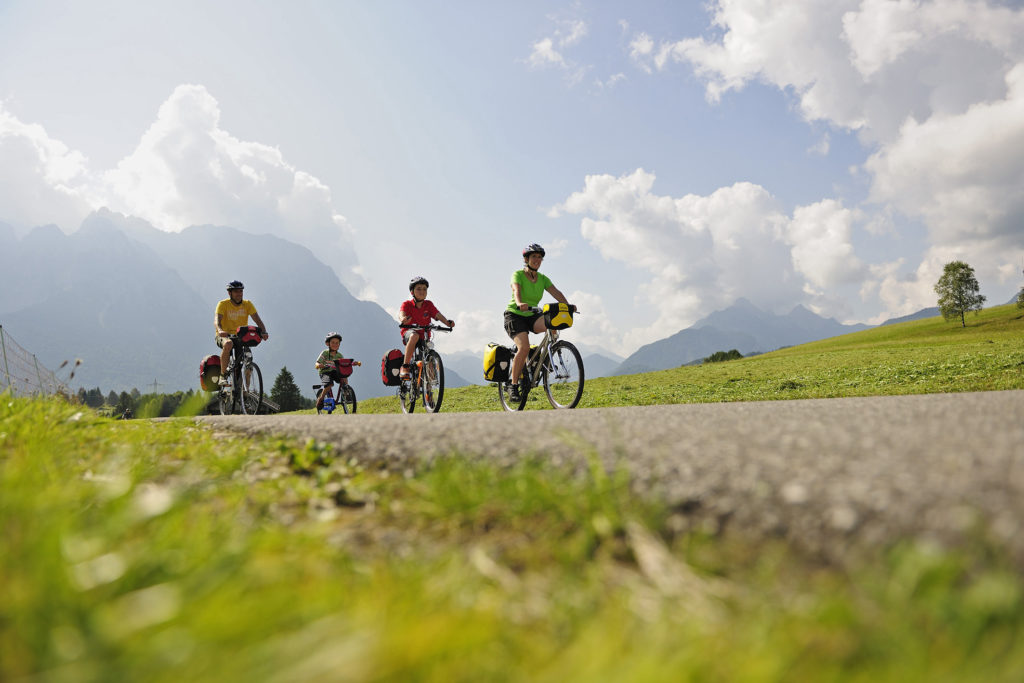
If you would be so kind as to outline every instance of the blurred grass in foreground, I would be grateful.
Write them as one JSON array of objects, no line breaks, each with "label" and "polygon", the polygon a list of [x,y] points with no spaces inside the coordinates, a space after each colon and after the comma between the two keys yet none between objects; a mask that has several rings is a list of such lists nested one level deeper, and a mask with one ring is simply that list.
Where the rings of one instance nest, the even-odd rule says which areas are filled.
[{"label": "blurred grass in foreground", "polygon": [[823,567],[779,544],[684,534],[673,512],[631,495],[623,477],[596,468],[572,473],[545,464],[543,457],[502,470],[456,458],[440,460],[428,471],[401,474],[365,470],[321,445],[237,439],[196,427],[188,421],[110,421],[59,402],[0,398],[0,680],[91,681],[203,681],[422,680],[453,681],[906,680],[1016,681],[1024,667],[1024,579],[981,538],[976,549],[953,554],[905,542],[847,569]]},{"label": "blurred grass in foreground", "polygon": [[[684,367],[648,373],[586,380],[580,408],[688,403],[774,400],[1024,389],[1024,311],[1012,305],[989,308],[967,318],[967,328],[939,317],[884,326],[732,361]],[[495,387],[491,385],[446,389],[442,412],[501,410]],[[401,412],[396,396],[363,400],[359,404],[360,413],[386,413]],[[526,409],[551,409],[542,388],[532,392]],[[572,342],[571,329],[565,337]]]}]

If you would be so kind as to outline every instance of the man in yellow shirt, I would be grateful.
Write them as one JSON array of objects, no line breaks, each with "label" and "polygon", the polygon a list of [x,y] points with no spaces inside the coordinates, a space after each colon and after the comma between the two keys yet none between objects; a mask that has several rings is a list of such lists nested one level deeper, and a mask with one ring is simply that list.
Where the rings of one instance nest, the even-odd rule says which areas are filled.
[{"label": "man in yellow shirt", "polygon": [[244,285],[241,281],[235,280],[226,284],[229,298],[219,301],[215,311],[215,329],[216,333],[215,342],[222,349],[221,358],[222,373],[221,378],[222,383],[227,380],[226,368],[230,359],[233,343],[229,338],[240,327],[248,325],[249,316],[262,329],[261,338],[266,341],[269,337],[264,324],[251,301],[243,299]]}]

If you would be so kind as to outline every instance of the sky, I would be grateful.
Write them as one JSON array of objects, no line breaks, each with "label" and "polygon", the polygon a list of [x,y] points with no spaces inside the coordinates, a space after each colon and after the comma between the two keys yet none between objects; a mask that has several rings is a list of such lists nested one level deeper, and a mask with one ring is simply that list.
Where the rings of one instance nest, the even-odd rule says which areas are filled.
[{"label": "sky", "polygon": [[[433,303],[458,325],[443,349],[480,351],[488,341],[504,341],[501,317],[524,245],[540,242],[549,252],[542,269],[580,310],[570,338],[625,356],[743,298],[768,311],[784,313],[799,305],[842,322],[876,323],[937,304],[933,288],[946,262],[963,259],[974,268],[989,305],[1006,303],[1024,281],[1024,3],[993,0],[901,0],[523,1],[512,3],[441,1],[98,0],[93,2],[0,0],[0,220],[22,231],[52,222],[71,234],[90,212],[104,206],[172,232],[207,223],[280,236],[310,248],[354,294],[396,313],[413,275],[428,277]],[[260,273],[224,273],[259,291]]]}]

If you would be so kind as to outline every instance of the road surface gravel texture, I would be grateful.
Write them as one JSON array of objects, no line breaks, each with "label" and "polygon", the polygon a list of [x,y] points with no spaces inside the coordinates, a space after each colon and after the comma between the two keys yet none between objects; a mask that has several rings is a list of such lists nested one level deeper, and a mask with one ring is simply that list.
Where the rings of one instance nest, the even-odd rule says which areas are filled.
[{"label": "road surface gravel texture", "polygon": [[655,406],[520,412],[360,415],[207,416],[196,420],[217,429],[248,434],[277,434],[332,443],[340,455],[368,465],[412,472],[438,456],[480,457],[503,465],[525,456],[540,455],[557,464],[585,466],[596,454],[607,468],[626,468],[639,495],[660,495],[673,510],[672,523],[680,527],[784,539],[824,559],[842,563],[856,549],[883,547],[896,540],[913,539],[961,547],[984,538],[1007,549],[1016,564],[1024,570],[1024,390],[974,393]]}]

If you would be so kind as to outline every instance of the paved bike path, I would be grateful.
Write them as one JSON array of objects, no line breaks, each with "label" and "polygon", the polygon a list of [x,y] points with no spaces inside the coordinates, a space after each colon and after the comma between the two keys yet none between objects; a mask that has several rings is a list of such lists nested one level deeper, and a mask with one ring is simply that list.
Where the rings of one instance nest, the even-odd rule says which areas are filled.
[{"label": "paved bike path", "polygon": [[246,434],[279,434],[331,442],[344,456],[397,469],[413,469],[434,457],[453,453],[503,462],[536,453],[556,462],[584,464],[596,454],[607,467],[625,467],[639,493],[661,496],[678,513],[674,521],[686,526],[780,537],[839,561],[852,546],[885,544],[893,539],[911,537],[956,543],[975,538],[980,524],[997,544],[1007,546],[1024,568],[1024,390],[978,393],[659,406],[551,411],[425,414],[201,417],[201,423]]}]

